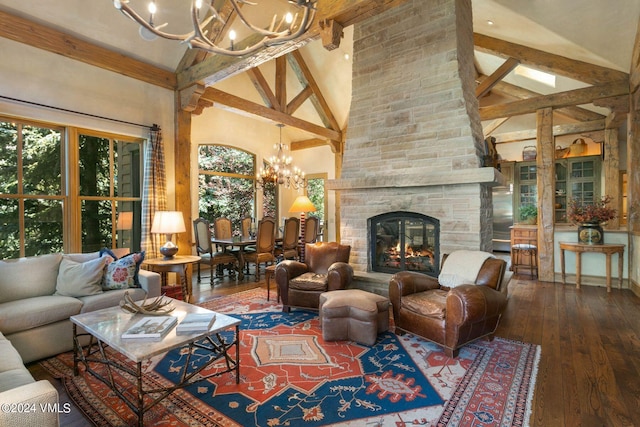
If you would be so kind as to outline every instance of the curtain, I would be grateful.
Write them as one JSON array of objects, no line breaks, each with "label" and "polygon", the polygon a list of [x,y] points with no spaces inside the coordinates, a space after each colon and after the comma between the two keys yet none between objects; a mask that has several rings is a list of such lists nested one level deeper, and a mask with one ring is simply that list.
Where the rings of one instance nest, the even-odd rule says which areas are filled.
[{"label": "curtain", "polygon": [[160,235],[152,235],[150,232],[155,212],[167,210],[166,182],[164,152],[162,141],[162,135],[161,130],[155,123],[150,130],[150,137],[145,154],[143,188],[142,196],[141,241],[141,249],[146,252],[146,258],[154,258],[160,256],[159,249],[162,244]]}]

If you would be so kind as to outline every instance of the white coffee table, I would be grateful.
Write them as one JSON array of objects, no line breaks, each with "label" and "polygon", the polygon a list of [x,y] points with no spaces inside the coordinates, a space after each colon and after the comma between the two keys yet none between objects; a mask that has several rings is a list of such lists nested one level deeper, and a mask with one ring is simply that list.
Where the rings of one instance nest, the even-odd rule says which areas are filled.
[{"label": "white coffee table", "polygon": [[[138,425],[143,426],[144,413],[175,390],[203,380],[235,370],[236,383],[239,383],[239,327],[241,320],[217,312],[214,324],[208,331],[177,335],[175,327],[160,341],[151,341],[143,339],[122,339],[120,335],[143,316],[139,314],[134,315],[123,311],[119,306],[72,316],[74,344],[74,375],[79,375],[78,364],[83,363],[87,371],[111,388],[138,416]],[[180,375],[180,383],[162,389],[144,390],[143,383],[142,362],[154,356],[185,346],[189,347],[188,355]],[[135,401],[124,394],[121,387],[115,382],[111,369],[116,369],[136,377],[138,394]],[[177,300],[164,297],[171,300],[171,306],[176,308],[169,314],[178,317],[178,323],[189,313],[209,312],[209,310]],[[208,363],[193,371],[186,372],[194,347],[210,352],[214,355]],[[107,358],[107,354],[104,350],[107,346],[127,357],[137,365],[134,369]],[[215,362],[223,357],[228,369],[206,376],[199,375],[201,371]],[[235,328],[234,339],[227,343],[220,333],[231,328]],[[104,376],[92,368],[90,363],[98,363],[106,366],[108,375]],[[82,336],[90,336],[88,344],[82,346],[81,341]],[[229,354],[229,349],[235,345],[235,358]],[[145,394],[152,398],[145,406],[144,400]],[[86,333],[79,331],[78,327],[82,328]]]}]

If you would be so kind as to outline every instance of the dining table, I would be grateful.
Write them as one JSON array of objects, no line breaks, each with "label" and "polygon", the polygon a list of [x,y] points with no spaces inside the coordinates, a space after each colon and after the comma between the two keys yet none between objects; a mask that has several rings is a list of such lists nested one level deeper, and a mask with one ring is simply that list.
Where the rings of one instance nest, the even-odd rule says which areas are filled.
[{"label": "dining table", "polygon": [[[233,247],[237,247],[238,249],[237,255],[239,266],[239,280],[244,280],[244,271],[246,263],[244,255],[245,251],[248,246],[256,245],[257,241],[256,237],[246,236],[240,236],[242,237],[223,238],[225,239],[212,238],[211,242],[215,245],[218,245],[224,248]],[[276,236],[275,241],[277,243],[282,243],[282,237]]]}]

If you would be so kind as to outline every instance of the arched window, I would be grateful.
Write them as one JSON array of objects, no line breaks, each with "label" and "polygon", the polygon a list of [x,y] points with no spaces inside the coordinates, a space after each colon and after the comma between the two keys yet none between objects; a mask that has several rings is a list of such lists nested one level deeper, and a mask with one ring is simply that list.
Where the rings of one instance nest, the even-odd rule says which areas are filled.
[{"label": "arched window", "polygon": [[199,181],[199,216],[213,222],[216,218],[226,217],[232,220],[234,233],[239,235],[241,228],[240,223],[241,219],[248,216],[255,217],[255,155],[237,148],[220,145],[200,145],[198,153]]}]

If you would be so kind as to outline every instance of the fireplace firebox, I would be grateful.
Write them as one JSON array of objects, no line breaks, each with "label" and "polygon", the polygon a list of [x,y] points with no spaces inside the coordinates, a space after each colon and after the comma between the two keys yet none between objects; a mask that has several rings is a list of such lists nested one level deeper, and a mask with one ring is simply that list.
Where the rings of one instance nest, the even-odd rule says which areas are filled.
[{"label": "fireplace firebox", "polygon": [[376,272],[391,273],[402,271],[415,271],[436,277],[439,272],[439,231],[440,227],[438,219],[422,214],[410,212],[389,212],[368,219],[368,225],[370,232],[370,238],[369,242],[371,263],[371,269]]}]

